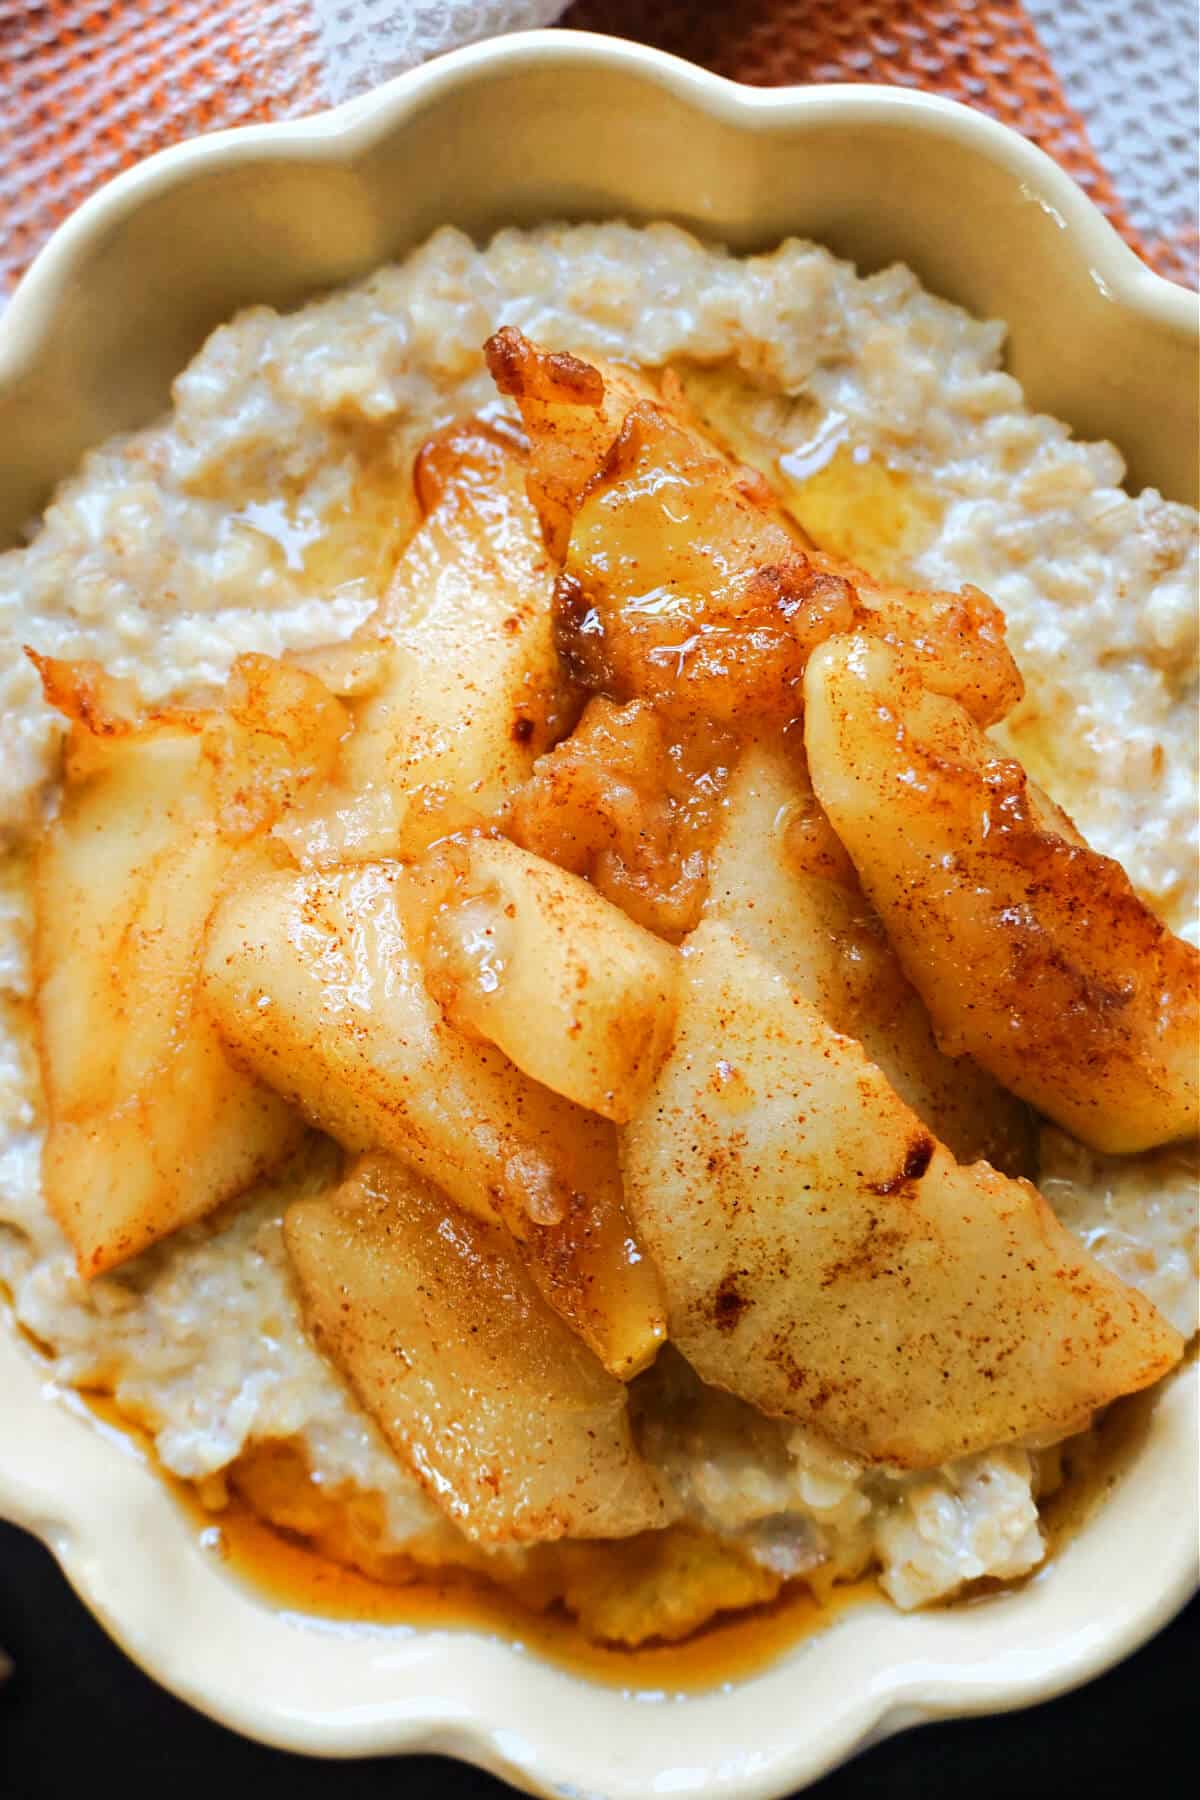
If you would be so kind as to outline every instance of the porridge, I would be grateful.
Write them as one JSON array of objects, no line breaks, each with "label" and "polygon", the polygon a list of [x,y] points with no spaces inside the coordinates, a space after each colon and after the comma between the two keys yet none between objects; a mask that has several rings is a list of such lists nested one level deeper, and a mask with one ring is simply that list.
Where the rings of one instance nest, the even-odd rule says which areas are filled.
[{"label": "porridge", "polygon": [[[333,1363],[349,1361],[360,1398],[368,1385],[346,1346],[331,1362],[305,1328],[295,1274],[319,1287],[322,1194],[338,1179],[338,1154],[328,1139],[291,1134],[228,1202],[86,1278],[42,1191],[44,1103],[33,1044],[34,848],[60,802],[64,724],[22,646],[59,662],[94,662],[143,708],[202,707],[248,654],[337,675],[348,706],[362,677],[350,666],[386,597],[405,583],[405,549],[448,477],[422,446],[473,416],[500,456],[526,395],[519,371],[499,399],[480,347],[502,325],[574,357],[669,372],[676,407],[770,484],[806,540],[827,556],[834,605],[844,565],[914,590],[982,590],[1001,608],[1025,695],[984,719],[997,752],[1017,758],[1096,850],[1121,862],[1142,901],[1177,934],[1196,943],[1196,516],[1153,493],[1125,494],[1119,455],[1029,411],[1001,364],[1004,331],[930,296],[901,268],[864,279],[821,249],[797,242],[742,260],[670,228],[608,225],[503,232],[483,250],[445,229],[400,265],[289,316],[253,308],[216,332],[176,383],[171,413],[155,426],[97,449],[59,490],[27,546],[0,556],[0,682],[6,737],[0,777],[0,1280],[59,1383],[108,1394],[152,1435],[159,1459],[219,1514],[231,1485],[277,1522],[387,1579],[424,1564],[460,1561],[539,1601],[562,1597],[591,1633],[621,1641],[685,1632],[718,1609],[755,1604],[795,1577],[821,1589],[875,1566],[896,1605],[918,1608],[982,1578],[1020,1577],[1046,1555],[1038,1505],[1086,1443],[1065,1428],[1009,1430],[932,1466],[830,1435],[713,1373],[685,1339],[629,1361],[630,1423],[643,1497],[622,1460],[623,1524],[508,1543],[466,1535],[389,1443],[378,1406],[356,1404]],[[1196,1330],[1196,1156],[1177,1142],[1096,1146],[1007,1102],[999,1114],[967,1077],[935,1101],[937,1130],[965,1164],[984,1154],[1011,1175],[1028,1174],[1098,1267],[1139,1291],[1184,1338]],[[738,911],[762,870],[744,875],[721,810],[763,823],[762,868],[782,819],[769,725],[752,754],[723,750],[737,722],[718,718],[702,747],[674,755],[681,813],[711,789],[697,852],[680,851],[670,912],[649,906],[628,868],[602,888],[639,930],[673,944],[699,923],[692,902],[706,885],[704,954],[715,969],[726,924],[760,957],[744,980],[768,1012],[787,965],[766,915]],[[317,821],[304,803],[273,826],[280,884],[293,858],[322,870],[321,904],[360,919],[379,892],[337,875],[343,856],[385,855],[412,815],[370,811],[353,782],[345,805]],[[532,707],[514,756],[516,842],[553,861],[557,784],[583,778],[567,753],[584,732],[617,734],[593,698],[583,724]],[[539,1078],[476,989],[466,1018],[459,935],[430,990],[470,1043],[487,1040]],[[616,1113],[627,1185],[667,1190],[660,1152]],[[812,754],[814,781],[890,933],[901,934],[863,871],[848,798],[845,828]],[[376,1141],[328,1117],[302,1084],[286,1095],[354,1150]],[[720,1342],[735,1344],[763,1310],[731,1288]],[[926,1123],[934,1123],[862,1027],[829,1013],[831,1025],[866,1044]],[[449,687],[462,676],[451,631],[424,679]],[[454,1194],[468,1172],[425,1158],[419,1174]],[[417,590],[410,597],[417,654],[438,618]],[[557,639],[587,687],[583,632]],[[236,1048],[261,1075],[266,1049],[248,1033]],[[258,926],[244,908],[230,962]],[[461,821],[438,814],[420,850]],[[75,696],[76,721],[108,702]],[[661,1555],[646,1560],[646,1532],[660,1527]],[[623,1570],[621,1606],[604,1571]],[[941,1048],[955,1033],[935,1015]]]}]

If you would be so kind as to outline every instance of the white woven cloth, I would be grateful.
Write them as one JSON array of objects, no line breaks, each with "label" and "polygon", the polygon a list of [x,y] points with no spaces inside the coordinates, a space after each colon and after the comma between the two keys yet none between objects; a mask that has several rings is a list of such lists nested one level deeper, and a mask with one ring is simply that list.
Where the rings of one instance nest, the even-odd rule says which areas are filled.
[{"label": "white woven cloth", "polygon": [[321,51],[326,98],[337,104],[441,52],[508,31],[549,25],[563,9],[563,0],[311,0]]},{"label": "white woven cloth", "polygon": [[1045,0],[1023,0],[1070,102],[1084,119],[1094,149],[1135,224],[1147,238],[1169,237],[1196,225],[1200,161],[1200,11],[1195,0]]}]

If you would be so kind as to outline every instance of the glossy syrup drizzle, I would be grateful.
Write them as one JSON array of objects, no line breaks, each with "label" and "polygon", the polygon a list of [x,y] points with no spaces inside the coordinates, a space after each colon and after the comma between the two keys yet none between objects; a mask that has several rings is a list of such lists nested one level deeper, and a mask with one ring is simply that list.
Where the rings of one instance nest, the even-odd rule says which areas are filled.
[{"label": "glossy syrup drizzle", "polygon": [[301,1538],[268,1523],[234,1492],[216,1509],[205,1504],[197,1487],[162,1468],[148,1434],[126,1415],[111,1396],[59,1388],[57,1398],[99,1430],[121,1451],[150,1466],[173,1496],[189,1529],[220,1571],[271,1609],[353,1627],[466,1631],[498,1639],[535,1654],[575,1674],[648,1698],[697,1693],[751,1678],[796,1645],[823,1632],[852,1611],[884,1604],[873,1576],[837,1586],[829,1597],[819,1601],[802,1583],[791,1584],[772,1603],[716,1619],[680,1643],[653,1642],[634,1649],[589,1641],[560,1606],[537,1612],[479,1575],[451,1568],[403,1583],[376,1580],[319,1552]]},{"label": "glossy syrup drizzle", "polygon": [[[308,1543],[267,1523],[235,1494],[216,1512],[204,1505],[195,1487],[163,1471],[147,1435],[123,1413],[110,1396],[64,1391],[59,1397],[89,1418],[127,1452],[150,1464],[168,1486],[201,1545],[227,1575],[271,1608],[354,1627],[470,1631],[511,1643],[580,1676],[650,1699],[692,1694],[750,1679],[797,1645],[825,1632],[850,1612],[888,1606],[873,1576],[835,1587],[830,1597],[818,1601],[802,1583],[791,1584],[773,1603],[717,1619],[681,1643],[652,1643],[633,1649],[590,1642],[561,1608],[538,1613],[481,1577],[455,1569],[401,1584],[373,1579],[318,1552]],[[1054,1560],[1087,1524],[1134,1461],[1149,1429],[1154,1391],[1116,1402],[1095,1431],[1071,1442],[1060,1487],[1039,1506],[1048,1551],[1044,1564],[1018,1582],[981,1581],[944,1605],[946,1610],[1001,1601],[1028,1583],[1052,1577]]]}]

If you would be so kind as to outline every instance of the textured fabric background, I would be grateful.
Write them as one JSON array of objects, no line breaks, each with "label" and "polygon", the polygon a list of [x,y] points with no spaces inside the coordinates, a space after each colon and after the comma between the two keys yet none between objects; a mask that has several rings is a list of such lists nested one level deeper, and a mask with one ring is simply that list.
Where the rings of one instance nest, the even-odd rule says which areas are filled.
[{"label": "textured fabric background", "polygon": [[406,0],[312,0],[329,99],[336,104],[442,51],[504,32],[552,24],[562,10],[563,0]]},{"label": "textured fabric background", "polygon": [[0,0],[0,292],[18,276],[52,229],[88,194],[121,170],[156,150],[203,131],[313,111],[325,103],[318,48],[306,0],[43,0]]},{"label": "textured fabric background", "polygon": [[[765,85],[816,80],[886,80],[949,94],[990,111],[1038,141],[1090,191],[1132,243],[1163,273],[1196,284],[1197,11],[1191,0],[842,0],[576,0],[561,23],[652,42],[737,79]],[[562,0],[109,0],[0,0],[0,294],[17,278],[52,228],[94,188],[149,152],[199,132],[256,120],[294,116],[349,97],[437,52],[502,30],[552,22]]]},{"label": "textured fabric background", "polygon": [[1110,172],[1138,228],[1147,237],[1151,260],[1164,271],[1195,286],[1199,241],[1197,231],[1197,191],[1200,184],[1200,6],[1193,0],[1026,0],[1027,8],[1073,107],[1084,117],[1097,160]]},{"label": "textured fabric background", "polygon": [[[707,5],[678,0],[575,0],[562,22],[647,40],[742,81],[765,85],[812,81],[883,81],[939,92],[980,107],[1037,141],[1084,186],[1136,249],[1164,274],[1196,286],[1196,60],[1200,34],[1194,0],[945,0],[742,0],[739,4]],[[1099,157],[1090,129],[1094,117],[1101,122],[1107,154]],[[1040,34],[1045,19],[1053,19],[1053,44]],[[1173,200],[1159,204],[1168,183]]]}]

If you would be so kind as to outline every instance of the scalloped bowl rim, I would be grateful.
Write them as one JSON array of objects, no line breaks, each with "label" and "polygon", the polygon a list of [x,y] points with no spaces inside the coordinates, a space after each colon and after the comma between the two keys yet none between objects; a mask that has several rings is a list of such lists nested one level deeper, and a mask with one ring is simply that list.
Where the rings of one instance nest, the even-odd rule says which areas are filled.
[{"label": "scalloped bowl rim", "polygon": [[[593,1797],[700,1791],[719,1800],[768,1800],[815,1778],[866,1745],[910,1724],[1032,1705],[1092,1677],[1138,1647],[1184,1604],[1197,1583],[1195,1534],[1180,1495],[1194,1495],[1196,1361],[1162,1387],[1139,1452],[1140,1487],[1123,1478],[1104,1504],[1103,1533],[1089,1527],[1026,1587],[990,1607],[904,1617],[884,1606],[852,1612],[751,1679],[698,1695],[637,1697],[570,1674],[505,1641],[471,1632],[336,1626],[275,1609],[221,1573],[148,1463],[47,1379],[12,1330],[0,1329],[0,1375],[10,1422],[0,1446],[0,1513],[47,1543],[77,1592],[118,1643],[158,1681],[214,1718],[262,1742],[324,1756],[426,1751],[456,1755],[534,1792]],[[263,158],[346,163],[466,77],[555,61],[636,72],[714,119],[753,131],[828,121],[903,121],[980,147],[1060,219],[1072,249],[1121,308],[1181,334],[1196,330],[1196,298],[1146,268],[1070,178],[1048,156],[1005,126],[954,102],[906,89],[840,85],[750,90],[654,50],[585,33],[521,33],[456,51],[340,107],[303,120],[237,128],[157,153],[86,200],[42,250],[0,316],[0,386],[20,379],[53,341],[59,304],[93,241],[152,196],[214,166]],[[1154,1580],[1100,1554],[1104,1541],[1157,1549]],[[1107,1616],[1094,1618],[1089,1601],[1103,1583]],[[805,1695],[822,1695],[816,1716],[803,1716]],[[1053,1627],[1029,1645],[1030,1622]]]},{"label": "scalloped bowl rim", "polygon": [[1086,194],[1044,151],[1005,125],[956,101],[917,90],[871,84],[816,84],[802,88],[756,89],[729,80],[662,52],[598,34],[548,30],[511,34],[448,53],[357,98],[305,118],[233,128],[171,146],[124,171],[82,202],[40,251],[0,315],[0,383],[18,378],[53,331],[55,305],[91,240],[157,192],[199,171],[255,157],[341,162],[392,132],[407,114],[476,71],[527,66],[548,53],[560,62],[636,70],[720,120],[756,128],[818,120],[835,113],[848,121],[912,116],[953,136],[965,136],[1017,173],[1075,237],[1088,264],[1118,303],[1181,332],[1197,331],[1197,296],[1155,273],[1133,252]]}]

